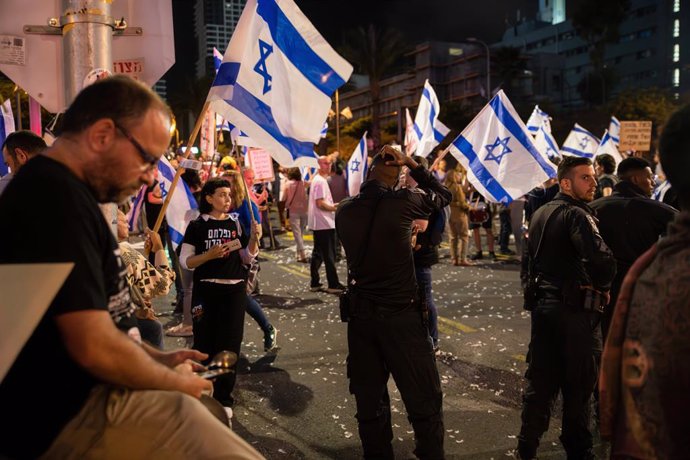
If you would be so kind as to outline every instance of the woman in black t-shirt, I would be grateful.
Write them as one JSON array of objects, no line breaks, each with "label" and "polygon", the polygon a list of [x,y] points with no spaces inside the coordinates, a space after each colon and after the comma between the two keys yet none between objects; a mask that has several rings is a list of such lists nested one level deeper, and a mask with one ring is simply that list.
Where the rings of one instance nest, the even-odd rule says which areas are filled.
[{"label": "woman in black t-shirt", "polygon": [[[256,224],[249,235],[236,218],[228,213],[232,205],[230,183],[223,179],[211,179],[201,189],[199,207],[200,217],[190,223],[186,230],[181,250],[180,261],[183,267],[194,271],[193,279],[192,310],[194,338],[194,348],[212,357],[221,350],[231,351],[239,355],[243,334],[244,314],[247,302],[246,289],[247,266],[258,254],[258,239],[261,231],[260,224]],[[214,397],[227,407],[232,407],[234,401],[231,394],[235,383],[236,373],[232,372],[216,379],[214,383]]]}]

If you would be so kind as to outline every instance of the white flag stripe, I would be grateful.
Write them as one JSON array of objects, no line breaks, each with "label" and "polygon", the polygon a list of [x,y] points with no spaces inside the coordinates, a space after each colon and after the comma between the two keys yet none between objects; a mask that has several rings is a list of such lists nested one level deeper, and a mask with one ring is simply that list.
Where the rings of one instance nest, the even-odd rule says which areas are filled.
[{"label": "white flag stripe", "polygon": [[414,128],[414,123],[412,120],[410,113],[409,108],[405,108],[406,116],[405,143],[406,155],[410,156],[416,151],[419,139],[416,132]]},{"label": "white flag stripe", "polygon": [[507,203],[523,195],[536,186],[556,175],[555,169],[546,156],[536,148],[526,127],[519,118],[515,110],[503,91],[499,92],[480,112],[457,139],[451,144],[450,151],[468,171],[468,178],[474,187],[490,201]]},{"label": "white flag stripe", "polygon": [[[179,179],[166,211],[166,219],[171,240],[175,249],[182,242],[187,225],[191,219],[190,215],[190,211],[198,209],[198,205],[193,195],[184,181],[185,180]],[[164,200],[170,191],[176,171],[163,155],[158,164],[158,180]]]},{"label": "white flag stripe", "polygon": [[561,154],[566,155],[592,158],[600,142],[598,138],[578,124],[576,123],[563,144],[561,148]]},{"label": "white flag stripe", "polygon": [[366,137],[367,133],[365,132],[355,149],[347,164],[347,179],[349,196],[354,196],[358,194],[362,183],[366,177],[367,170],[368,166],[367,159]]}]

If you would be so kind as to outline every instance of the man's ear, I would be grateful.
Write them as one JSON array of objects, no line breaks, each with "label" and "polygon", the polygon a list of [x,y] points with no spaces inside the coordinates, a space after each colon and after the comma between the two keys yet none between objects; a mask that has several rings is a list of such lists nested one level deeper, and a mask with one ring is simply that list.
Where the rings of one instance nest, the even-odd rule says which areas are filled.
[{"label": "man's ear", "polygon": [[108,150],[116,138],[116,130],[114,121],[108,118],[104,118],[96,121],[85,130],[85,134],[86,140],[92,150],[99,152],[101,151]]},{"label": "man's ear", "polygon": [[28,161],[29,157],[26,151],[20,148],[15,148],[14,152],[17,162],[21,165],[23,165]]}]

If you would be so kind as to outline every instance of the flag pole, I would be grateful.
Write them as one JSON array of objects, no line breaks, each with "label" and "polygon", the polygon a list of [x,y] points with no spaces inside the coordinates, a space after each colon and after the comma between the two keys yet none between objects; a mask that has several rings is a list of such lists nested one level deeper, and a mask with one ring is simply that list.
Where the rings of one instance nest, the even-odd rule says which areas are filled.
[{"label": "flag pole", "polygon": [[433,171],[434,169],[440,162],[448,153],[449,152],[452,145],[452,141],[437,157],[434,161],[432,165],[428,170]]},{"label": "flag pole", "polygon": [[[161,208],[154,226],[152,230],[155,234],[158,232],[162,224],[166,211],[181,175],[184,171],[184,168],[178,167],[175,175],[167,195]],[[201,128],[205,114],[211,102],[207,100],[202,109],[201,114],[197,119],[196,123],[188,141],[184,154],[184,159],[188,158],[191,152],[191,149]]]},{"label": "flag pole", "polygon": [[339,131],[340,125],[339,118],[340,120],[339,103],[339,91],[340,90],[336,89],[335,94],[335,103],[336,111],[335,109],[336,127],[336,149],[339,153],[339,155],[341,155],[340,150],[340,136]]},{"label": "flag pole", "polygon": [[241,153],[239,151],[239,146],[235,141],[233,144],[233,149],[236,155],[237,163],[239,170],[240,176],[240,180],[243,185],[245,193],[245,199],[247,202],[249,210],[250,218],[252,225],[256,224],[256,221],[253,212],[252,204],[247,185],[245,181],[244,175],[244,171],[242,165]]}]

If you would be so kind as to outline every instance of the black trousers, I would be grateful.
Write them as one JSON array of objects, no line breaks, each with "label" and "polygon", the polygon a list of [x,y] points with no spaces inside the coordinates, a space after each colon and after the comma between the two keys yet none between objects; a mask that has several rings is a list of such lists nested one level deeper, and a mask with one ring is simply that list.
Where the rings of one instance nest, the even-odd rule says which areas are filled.
[{"label": "black trousers", "polygon": [[323,262],[325,266],[327,279],[329,288],[336,288],[340,286],[337,271],[335,264],[335,244],[336,238],[335,233],[335,229],[317,230],[313,231],[314,237],[314,248],[312,252],[310,268],[311,274],[311,286],[314,287],[320,285],[320,279],[319,270]]},{"label": "black trousers", "polygon": [[[209,361],[217,353],[225,350],[234,352],[239,356],[243,336],[244,318],[247,300],[245,283],[230,285],[206,282],[194,283],[192,309],[194,340],[193,348],[209,355]],[[214,392],[213,397],[225,406],[232,407],[234,401],[232,394],[236,379],[236,364],[232,372],[216,378],[214,382]]]},{"label": "black trousers", "polygon": [[444,430],[442,412],[442,393],[432,345],[426,325],[419,310],[410,308],[401,313],[389,315],[379,313],[374,306],[360,301],[348,324],[348,348],[347,370],[350,383],[349,388],[356,401],[358,426],[365,459],[393,459],[390,401],[387,389],[387,382],[391,373],[400,392],[415,433],[415,454],[422,459],[444,459]]},{"label": "black trousers", "polygon": [[553,404],[560,390],[563,401],[562,434],[560,438],[569,460],[594,458],[592,452],[592,435],[589,428],[591,415],[590,399],[596,385],[602,346],[599,326],[600,314],[562,305],[558,303],[541,301],[532,312],[531,325],[531,340],[528,354],[527,387],[523,393],[522,426],[518,440],[518,450],[523,458],[533,458],[536,454],[540,438],[548,428]]}]

